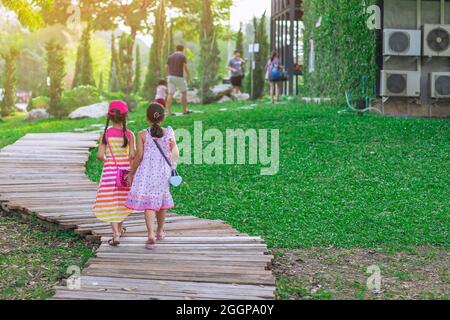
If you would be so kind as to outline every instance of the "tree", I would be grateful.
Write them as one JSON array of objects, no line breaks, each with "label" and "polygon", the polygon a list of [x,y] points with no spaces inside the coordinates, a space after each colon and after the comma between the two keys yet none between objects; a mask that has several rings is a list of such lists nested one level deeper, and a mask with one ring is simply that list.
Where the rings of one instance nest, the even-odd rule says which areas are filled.
[{"label": "tree", "polygon": [[99,77],[98,90],[100,95],[103,95],[104,91],[104,85],[103,72],[101,72]]},{"label": "tree", "polygon": [[212,102],[213,96],[211,90],[212,85],[216,84],[217,80],[220,61],[220,53],[218,48],[214,24],[214,19],[211,8],[211,0],[202,0],[203,2],[201,24],[200,51],[200,59],[201,63],[200,67],[201,81],[200,95],[203,104]]},{"label": "tree", "polygon": [[61,101],[61,97],[63,89],[63,80],[66,74],[65,70],[65,66],[64,55],[63,47],[54,40],[50,40],[46,45],[47,56],[46,54],[47,64],[48,76],[50,80],[49,91],[49,113],[54,116],[59,118],[64,116],[64,110]]},{"label": "tree", "polygon": [[141,63],[140,50],[140,46],[138,45],[136,46],[135,59],[135,70],[133,86],[133,92],[134,94],[138,93],[141,87]]},{"label": "tree", "polygon": [[143,96],[149,99],[151,99],[157,86],[159,81],[163,75],[163,61],[163,54],[166,18],[166,14],[165,1],[161,0],[160,4],[155,13],[155,24],[153,34],[153,42],[150,51],[150,57],[146,76],[142,92]]},{"label": "tree", "polygon": [[174,36],[174,30],[172,23],[171,23],[169,28],[166,29],[166,35],[164,43],[163,57],[162,61],[162,65],[163,71],[166,64],[168,57],[175,51]]},{"label": "tree", "polygon": [[[266,16],[265,12],[260,19],[254,18],[254,43],[259,43],[259,52],[254,54],[255,69],[253,71],[251,77],[249,77],[249,82],[253,81],[253,89],[251,99],[260,99],[264,94],[265,88],[265,84],[266,64],[269,53],[269,43],[267,31]],[[252,87],[248,84],[250,89]]]},{"label": "tree", "polygon": [[17,59],[19,54],[19,50],[15,46],[11,46],[8,50],[2,53],[1,56],[5,62],[3,83],[4,91],[3,102],[2,100],[1,116],[4,117],[10,115],[14,109],[16,100],[16,95],[15,88],[17,80]]},{"label": "tree", "polygon": [[72,86],[74,88],[81,85],[90,85],[95,86],[95,82],[93,72],[93,65],[91,53],[90,39],[91,37],[91,27],[89,22],[83,32],[81,40],[78,48],[76,64],[75,73]]},{"label": "tree", "polygon": [[109,81],[109,90],[112,92],[117,92],[120,90],[120,86],[119,79],[120,68],[117,50],[116,47],[116,43],[114,34],[112,34],[111,45],[111,65]]},{"label": "tree", "polygon": [[243,26],[241,22],[240,27],[240,28],[236,35],[236,42],[235,49],[241,51],[242,55],[244,52],[243,53],[244,47],[244,43]]},{"label": "tree", "polygon": [[131,36],[124,33],[122,33],[119,43],[118,66],[119,66],[118,71],[120,90],[127,95],[132,94],[133,86],[133,44],[132,46],[133,41]]}]

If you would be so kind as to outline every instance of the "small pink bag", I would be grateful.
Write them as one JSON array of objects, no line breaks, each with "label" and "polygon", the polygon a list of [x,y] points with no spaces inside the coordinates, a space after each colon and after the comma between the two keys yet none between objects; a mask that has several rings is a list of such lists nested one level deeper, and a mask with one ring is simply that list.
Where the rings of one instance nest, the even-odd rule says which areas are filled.
[{"label": "small pink bag", "polygon": [[107,139],[107,144],[109,148],[111,155],[114,161],[117,168],[116,179],[115,184],[116,182],[116,187],[121,188],[129,188],[131,187],[128,182],[126,178],[127,176],[130,172],[129,170],[120,169],[118,165],[111,147]]}]

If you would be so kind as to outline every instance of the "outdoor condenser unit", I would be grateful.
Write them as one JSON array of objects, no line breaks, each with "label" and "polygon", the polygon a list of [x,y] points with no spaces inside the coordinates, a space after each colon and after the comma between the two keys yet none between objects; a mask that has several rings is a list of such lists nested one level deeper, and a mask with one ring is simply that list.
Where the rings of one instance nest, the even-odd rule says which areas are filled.
[{"label": "outdoor condenser unit", "polygon": [[381,73],[381,95],[385,97],[416,97],[420,96],[420,72],[414,71],[383,70]]},{"label": "outdoor condenser unit", "polygon": [[386,56],[421,56],[421,30],[395,29],[384,29],[383,54]]},{"label": "outdoor condenser unit", "polygon": [[431,73],[430,77],[431,89],[431,97],[434,98],[450,98],[450,73],[448,72],[433,72],[435,73]]},{"label": "outdoor condenser unit", "polygon": [[424,36],[423,55],[428,57],[437,56],[450,57],[450,25],[428,24],[424,24],[424,30],[423,34]]}]

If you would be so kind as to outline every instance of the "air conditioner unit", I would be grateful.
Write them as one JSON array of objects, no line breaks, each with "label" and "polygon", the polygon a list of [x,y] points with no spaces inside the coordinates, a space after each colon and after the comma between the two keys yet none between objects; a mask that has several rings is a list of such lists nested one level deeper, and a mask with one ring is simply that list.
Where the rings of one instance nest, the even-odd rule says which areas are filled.
[{"label": "air conditioner unit", "polygon": [[450,98],[450,73],[448,72],[436,72],[431,74],[430,78],[431,77],[430,81],[431,85],[431,97],[434,98]]},{"label": "air conditioner unit", "polygon": [[424,38],[423,55],[428,57],[437,56],[442,56],[446,57],[450,56],[450,25],[426,24],[424,26]]},{"label": "air conditioner unit", "polygon": [[381,73],[381,95],[385,97],[416,97],[420,96],[420,79],[421,75],[420,72],[414,71],[383,70]]},{"label": "air conditioner unit", "polygon": [[383,34],[384,34],[383,51],[384,56],[421,56],[421,30],[397,29],[384,29]]}]

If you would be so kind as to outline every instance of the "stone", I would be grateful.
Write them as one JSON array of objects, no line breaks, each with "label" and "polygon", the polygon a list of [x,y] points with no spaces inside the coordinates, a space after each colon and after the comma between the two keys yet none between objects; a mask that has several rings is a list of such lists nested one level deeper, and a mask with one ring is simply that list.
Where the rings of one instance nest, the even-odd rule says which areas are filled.
[{"label": "stone", "polygon": [[35,110],[31,110],[28,114],[28,120],[30,121],[34,121],[42,119],[48,119],[49,117],[49,116],[48,112],[44,109],[33,109]]},{"label": "stone", "polygon": [[223,96],[230,96],[233,90],[233,86],[228,84],[220,84],[222,85],[217,85],[211,89],[214,95],[216,100],[220,100]]},{"label": "stone", "polygon": [[103,103],[99,103],[83,107],[81,107],[72,112],[69,116],[70,119],[91,118],[100,118],[106,116],[108,111],[108,103],[106,102],[101,102]]},{"label": "stone", "polygon": [[17,103],[15,106],[16,110],[20,112],[27,112],[27,104],[25,103]]},{"label": "stone", "polygon": [[246,101],[250,99],[250,95],[246,93],[241,93],[239,94],[232,94],[231,97],[235,100],[242,101]]},{"label": "stone", "polygon": [[223,103],[228,102],[233,100],[231,98],[227,96],[223,96],[218,102],[219,103]]},{"label": "stone", "polygon": [[[187,100],[188,104],[200,104],[201,102],[201,100],[199,96],[198,95],[198,90],[191,90],[187,91]],[[174,98],[177,103],[181,103],[181,93],[178,91],[177,91],[174,96]]]}]

